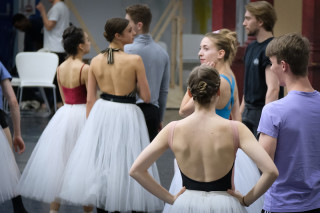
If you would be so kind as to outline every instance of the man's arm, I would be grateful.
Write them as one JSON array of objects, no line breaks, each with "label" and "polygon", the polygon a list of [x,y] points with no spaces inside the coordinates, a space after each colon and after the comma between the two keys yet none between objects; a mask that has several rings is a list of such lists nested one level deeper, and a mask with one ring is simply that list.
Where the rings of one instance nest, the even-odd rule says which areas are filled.
[{"label": "man's arm", "polygon": [[170,79],[170,61],[168,55],[166,59],[166,64],[162,79],[160,87],[159,96],[159,100],[158,98],[159,105],[160,119],[159,130],[163,129],[162,128],[162,123],[164,115],[166,108],[167,99],[168,95]]},{"label": "man's arm", "polygon": [[46,11],[44,5],[43,6],[42,2],[39,2],[36,7],[39,11],[41,15],[43,22],[44,27],[49,31],[50,31],[55,27],[57,22],[55,21],[50,20],[48,19]]},{"label": "man's arm", "polygon": [[280,87],[279,89],[279,82],[277,77],[275,73],[274,73],[270,70],[270,66],[267,66],[265,72],[266,81],[267,87],[267,91],[265,100],[265,104],[267,104],[273,101],[278,99]]},{"label": "man's arm", "polygon": [[277,145],[277,138],[274,138],[266,134],[262,133],[261,133],[259,138],[259,142],[269,155],[274,162],[274,157]]},{"label": "man's arm", "polygon": [[242,100],[240,106],[240,111],[241,117],[244,111],[245,105],[244,95],[243,94]]}]

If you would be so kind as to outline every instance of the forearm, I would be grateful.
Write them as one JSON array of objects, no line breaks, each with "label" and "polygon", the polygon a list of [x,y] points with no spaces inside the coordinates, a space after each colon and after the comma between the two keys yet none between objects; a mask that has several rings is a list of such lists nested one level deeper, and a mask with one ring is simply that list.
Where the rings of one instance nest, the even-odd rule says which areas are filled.
[{"label": "forearm", "polygon": [[239,99],[236,99],[236,100],[232,108],[231,112],[231,116],[232,120],[236,120],[241,122],[242,120],[242,118],[240,112]]},{"label": "forearm", "polygon": [[277,174],[275,172],[272,172],[268,173],[263,173],[258,181],[254,187],[244,196],[245,204],[250,205],[254,202],[268,190],[276,179],[277,178]]},{"label": "forearm", "polygon": [[244,96],[243,94],[242,100],[240,106],[240,115],[242,116],[243,113],[245,108],[245,103]]},{"label": "forearm", "polygon": [[164,115],[166,108],[166,104],[167,100],[168,92],[160,92],[159,100],[159,104],[160,118],[160,122],[164,121],[163,120]]},{"label": "forearm", "polygon": [[278,99],[279,93],[279,87],[271,87],[273,88],[268,88],[266,95],[265,104],[267,104],[274,101]]},{"label": "forearm", "polygon": [[86,117],[88,118],[89,115],[93,106],[96,101],[97,100],[92,100],[94,99],[90,100],[87,100],[86,107]]},{"label": "forearm", "polygon": [[186,93],[181,103],[179,111],[179,115],[183,117],[187,117],[188,116],[194,112],[194,103],[193,98],[188,95],[188,93]]},{"label": "forearm", "polygon": [[149,171],[140,172],[136,171],[134,172],[130,171],[130,176],[132,177],[147,190],[154,195],[165,202],[171,204],[173,204],[174,200],[174,196],[168,192],[168,191],[152,178],[148,172]]},{"label": "forearm", "polygon": [[15,101],[13,101],[9,103],[11,116],[13,124],[13,128],[14,132],[13,137],[21,136],[20,119],[20,112],[18,103]]}]

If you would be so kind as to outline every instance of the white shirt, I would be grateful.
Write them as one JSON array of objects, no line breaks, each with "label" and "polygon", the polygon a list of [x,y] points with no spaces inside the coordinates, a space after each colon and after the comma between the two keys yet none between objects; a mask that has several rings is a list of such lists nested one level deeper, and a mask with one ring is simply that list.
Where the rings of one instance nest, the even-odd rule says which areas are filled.
[{"label": "white shirt", "polygon": [[50,31],[48,31],[44,26],[44,49],[54,52],[65,52],[65,51],[62,44],[62,36],[65,29],[69,26],[70,18],[69,10],[67,7],[64,2],[57,2],[57,3],[53,5],[51,9],[48,12],[48,20],[51,21],[56,21],[56,24],[54,28]]}]

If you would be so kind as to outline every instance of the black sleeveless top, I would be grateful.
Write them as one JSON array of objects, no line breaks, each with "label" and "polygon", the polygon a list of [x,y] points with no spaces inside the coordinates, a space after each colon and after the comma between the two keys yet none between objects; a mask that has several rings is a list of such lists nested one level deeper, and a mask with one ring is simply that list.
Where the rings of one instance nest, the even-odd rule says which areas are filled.
[{"label": "black sleeveless top", "polygon": [[[234,175],[234,162],[232,166],[232,167],[228,173],[226,175],[219,179],[214,181],[206,182],[200,182],[192,179],[183,174],[183,173],[180,169],[180,171],[182,178],[183,186],[184,186],[189,190],[194,190],[210,192],[211,191],[226,191],[229,189],[234,189],[233,177]],[[234,122],[230,121],[231,126],[233,131],[234,144],[235,150],[234,154],[236,155],[237,150],[239,146],[239,140],[238,129]],[[172,142],[174,129],[176,124],[177,124],[177,120],[171,124],[170,132],[168,140],[169,147],[172,147]]]},{"label": "black sleeveless top", "polygon": [[190,178],[183,174],[181,170],[180,170],[182,178],[183,186],[184,186],[189,190],[196,190],[209,192],[210,191],[227,191],[227,190],[232,188],[232,179],[233,167],[235,166],[232,166],[231,170],[223,177],[217,180],[208,182],[202,182],[196,181]]},{"label": "black sleeveless top", "polygon": [[109,101],[121,103],[128,103],[135,104],[136,102],[136,90],[132,91],[132,92],[128,94],[123,96],[119,96],[106,93],[103,93],[99,96],[103,99]]}]

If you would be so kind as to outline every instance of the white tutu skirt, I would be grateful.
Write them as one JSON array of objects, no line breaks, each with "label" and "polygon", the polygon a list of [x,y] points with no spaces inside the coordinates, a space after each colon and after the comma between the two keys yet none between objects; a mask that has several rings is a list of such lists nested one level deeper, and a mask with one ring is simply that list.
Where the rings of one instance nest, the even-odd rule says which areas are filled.
[{"label": "white tutu skirt", "polygon": [[30,198],[49,203],[55,201],[60,191],[64,170],[70,155],[75,145],[76,141],[84,126],[86,119],[86,105],[84,104],[70,105],[66,104],[59,109],[52,118],[44,130],[37,143],[32,153],[22,174],[18,187],[19,193],[24,196]]},{"label": "white tutu skirt", "polygon": [[[71,155],[68,163],[66,169],[60,196],[62,200],[78,205],[92,205],[110,211],[144,211],[148,212],[156,210],[161,210],[163,207],[163,202],[148,192],[133,179],[129,175],[129,171],[134,161],[145,147],[149,144],[149,138],[143,114],[139,107],[134,104],[117,103],[98,99],[94,105],[91,111],[84,128]],[[149,170],[150,175],[160,182],[156,164],[153,164]]]},{"label": "white tutu skirt", "polygon": [[[255,163],[240,149],[238,149],[236,157],[235,164],[234,169],[235,167],[234,181],[235,189],[241,192],[241,194],[246,195],[252,188],[257,182],[260,177],[260,173]],[[176,160],[174,160],[174,175],[170,187],[169,192],[174,195],[178,193],[181,189],[183,184],[182,185],[182,180],[180,171],[177,164]],[[247,213],[254,213],[261,212],[263,205],[264,200],[264,196],[262,196],[247,208],[246,206]],[[165,213],[169,212],[173,212],[171,204],[165,204],[163,212]]]},{"label": "white tutu skirt", "polygon": [[170,208],[170,212],[175,213],[233,213],[247,213],[246,209],[242,206],[236,198],[228,194],[227,192],[217,191],[208,192],[191,190],[186,190],[183,194],[179,196],[172,206]]},{"label": "white tutu skirt", "polygon": [[5,134],[2,128],[0,126],[0,204],[4,202],[5,201],[17,196],[18,195],[16,191],[17,186],[20,176],[20,172],[15,160],[13,153]]}]

